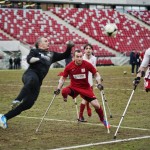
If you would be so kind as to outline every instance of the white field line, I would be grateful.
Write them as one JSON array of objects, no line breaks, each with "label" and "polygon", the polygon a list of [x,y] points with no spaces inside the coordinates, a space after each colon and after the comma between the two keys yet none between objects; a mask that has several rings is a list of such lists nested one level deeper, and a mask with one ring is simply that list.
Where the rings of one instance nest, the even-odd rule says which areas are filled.
[{"label": "white field line", "polygon": [[[17,87],[22,87],[24,85],[20,84],[15,84],[17,85],[13,84],[0,84],[0,85],[4,86],[8,85],[6,86],[14,87],[19,86]],[[111,90],[118,90],[116,91],[121,90],[125,91],[123,90],[127,91],[130,91],[134,89],[127,89],[113,88],[106,88],[104,89]],[[45,88],[56,87],[57,87],[57,83],[56,86],[52,86],[42,85],[41,87]],[[146,90],[138,89],[140,91],[144,91]],[[94,87],[94,89],[97,89],[97,87]]]},{"label": "white field line", "polygon": [[96,143],[92,143],[88,144],[80,145],[75,146],[65,147],[53,149],[47,149],[50,150],[61,150],[74,149],[86,147],[95,146],[100,145],[111,144],[123,142],[134,141],[135,140],[146,139],[150,138],[150,136],[142,136],[144,137],[139,137],[124,139],[117,140],[102,142]]},{"label": "white field line", "polygon": [[[64,122],[77,123],[79,122],[76,121],[66,120],[52,119],[48,118],[44,118],[44,120],[51,121]],[[146,131],[144,130],[149,131],[150,131],[150,129],[141,128],[127,127],[121,126],[119,127],[133,130],[139,130],[143,131],[141,130]],[[32,117],[24,116],[18,115],[20,116],[16,116],[18,117],[30,119],[38,119],[38,120],[43,118],[37,117]],[[97,123],[91,123],[85,122],[87,123],[83,123],[81,124],[96,126],[103,126],[103,125],[99,123],[95,124]],[[111,126],[111,127],[115,127],[115,128],[118,126],[112,125]]]}]

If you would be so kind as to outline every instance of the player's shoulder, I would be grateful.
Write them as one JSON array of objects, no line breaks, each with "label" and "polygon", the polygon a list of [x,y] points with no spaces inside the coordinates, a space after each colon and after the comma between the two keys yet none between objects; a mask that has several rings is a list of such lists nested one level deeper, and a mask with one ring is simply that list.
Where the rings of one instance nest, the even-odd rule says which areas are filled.
[{"label": "player's shoulder", "polygon": [[83,64],[86,65],[91,65],[91,63],[85,60],[83,60]]},{"label": "player's shoulder", "polygon": [[145,54],[150,55],[150,48],[148,48],[145,52]]},{"label": "player's shoulder", "polygon": [[75,62],[74,64],[74,61],[72,61],[68,64],[67,64],[66,68],[71,68],[69,67],[74,66]]},{"label": "player's shoulder", "polygon": [[91,57],[92,60],[96,60],[96,58],[93,54]]}]

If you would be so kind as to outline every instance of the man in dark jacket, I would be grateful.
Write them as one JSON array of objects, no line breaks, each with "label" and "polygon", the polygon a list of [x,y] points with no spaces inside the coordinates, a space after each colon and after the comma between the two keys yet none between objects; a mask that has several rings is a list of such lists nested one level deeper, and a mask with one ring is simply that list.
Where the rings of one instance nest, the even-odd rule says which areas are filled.
[{"label": "man in dark jacket", "polygon": [[134,74],[134,73],[136,62],[136,55],[134,51],[134,49],[130,54],[130,58],[131,72],[133,76]]},{"label": "man in dark jacket", "polygon": [[51,64],[57,61],[59,61],[68,57],[69,55],[70,57],[71,50],[74,45],[74,43],[70,41],[67,44],[67,48],[65,52],[63,53],[50,52],[48,51],[49,45],[48,39],[44,37],[39,37],[35,43],[36,49],[32,49],[27,57],[27,61],[29,65],[28,69],[27,69],[23,75],[22,80],[24,84],[24,85],[18,96],[16,98],[12,103],[12,110],[5,114],[4,115],[0,114],[0,127],[4,128],[8,128],[7,121],[8,120],[20,114],[21,112],[31,108],[37,99],[40,92],[40,88],[42,84],[43,79],[44,79],[48,72]]}]

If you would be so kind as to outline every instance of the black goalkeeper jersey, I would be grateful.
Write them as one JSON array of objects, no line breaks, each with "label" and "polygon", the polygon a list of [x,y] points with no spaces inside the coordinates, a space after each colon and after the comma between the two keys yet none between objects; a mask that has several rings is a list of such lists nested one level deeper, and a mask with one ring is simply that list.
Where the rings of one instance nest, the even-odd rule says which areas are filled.
[{"label": "black goalkeeper jersey", "polygon": [[[27,62],[29,63],[29,67],[28,67],[27,71],[32,70],[37,74],[41,83],[42,83],[42,81],[47,74],[52,63],[62,60],[70,56],[71,52],[71,50],[72,48],[68,46],[65,52],[64,53],[50,52],[45,51],[41,49],[31,49],[30,52],[27,57]],[[41,60],[34,63],[30,63],[30,59],[33,57],[36,57],[40,59]],[[49,60],[42,58],[42,54],[43,56],[47,56],[51,59]]]}]

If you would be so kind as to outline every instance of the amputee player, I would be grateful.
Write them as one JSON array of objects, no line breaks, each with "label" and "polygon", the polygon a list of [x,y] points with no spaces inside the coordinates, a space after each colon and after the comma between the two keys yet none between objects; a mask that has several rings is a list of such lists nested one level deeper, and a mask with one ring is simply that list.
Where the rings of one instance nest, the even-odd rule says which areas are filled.
[{"label": "amputee player", "polygon": [[44,79],[48,72],[51,64],[57,61],[67,58],[71,54],[71,50],[74,45],[74,43],[70,41],[67,44],[67,48],[65,52],[63,53],[49,52],[48,50],[49,46],[49,42],[47,38],[43,37],[39,37],[35,43],[36,49],[32,49],[27,57],[27,62],[29,63],[29,67],[28,68],[23,75],[22,80],[24,84],[24,85],[19,94],[12,103],[12,110],[9,111],[5,114],[4,115],[0,114],[0,127],[4,128],[8,128],[7,121],[8,120],[20,114],[21,112],[31,108],[34,104],[37,99],[40,92],[40,88],[42,84],[43,79]]},{"label": "amputee player", "polygon": [[101,83],[101,77],[100,75],[92,64],[84,60],[83,59],[83,53],[79,50],[75,50],[74,55],[74,60],[67,65],[64,70],[63,76],[60,78],[59,83],[56,90],[55,89],[54,94],[58,95],[64,83],[66,78],[69,76],[71,81],[69,86],[66,87],[62,89],[62,94],[64,101],[67,101],[67,98],[69,94],[73,99],[77,97],[79,95],[85,100],[88,102],[92,103],[91,104],[95,109],[95,110],[97,113],[101,122],[103,123],[105,127],[110,127],[110,125],[105,121],[102,107],[100,105],[88,81],[88,75],[89,71],[93,74],[96,80],[98,85],[97,86],[99,90],[103,90],[103,87]]},{"label": "amputee player", "polygon": [[133,83],[136,87],[140,82],[141,77],[144,77],[144,83],[145,91],[148,92],[150,91],[150,48],[148,48],[145,52],[144,57],[141,64],[136,77],[134,81],[133,82]]},{"label": "amputee player", "polygon": [[[88,43],[88,45],[87,43],[84,47],[84,51],[83,60],[85,60],[92,64],[96,69],[96,58],[93,54],[93,47],[92,45]],[[80,105],[79,121],[82,122],[87,122],[84,120],[83,113],[86,106],[87,108],[87,113],[90,118],[92,114],[92,113],[91,109],[89,105],[89,102],[83,99],[82,100],[82,101]],[[92,89],[93,89],[93,76],[91,72],[89,72],[88,75],[88,81]]]}]

